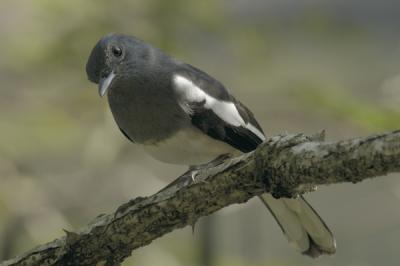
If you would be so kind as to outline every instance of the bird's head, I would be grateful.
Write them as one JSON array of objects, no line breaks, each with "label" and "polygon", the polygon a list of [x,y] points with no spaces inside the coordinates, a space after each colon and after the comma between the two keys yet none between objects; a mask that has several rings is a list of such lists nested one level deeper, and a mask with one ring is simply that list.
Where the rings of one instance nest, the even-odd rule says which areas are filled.
[{"label": "bird's head", "polygon": [[125,35],[112,33],[100,39],[92,50],[86,65],[86,70],[89,80],[99,85],[99,92],[100,96],[104,96],[107,92],[118,80],[122,80],[131,72],[135,70],[139,66],[143,64],[143,60],[145,60],[148,48],[144,42],[134,37]]}]

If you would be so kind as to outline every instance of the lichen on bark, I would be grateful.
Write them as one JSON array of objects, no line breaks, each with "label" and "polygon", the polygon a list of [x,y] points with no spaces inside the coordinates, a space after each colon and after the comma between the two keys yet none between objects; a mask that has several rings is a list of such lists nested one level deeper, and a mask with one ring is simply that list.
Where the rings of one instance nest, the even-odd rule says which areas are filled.
[{"label": "lichen on bark", "polygon": [[181,177],[166,188],[149,197],[139,197],[119,207],[115,213],[99,216],[81,230],[74,232],[65,232],[65,236],[43,245],[8,261],[2,262],[0,266],[23,265],[118,265],[135,250],[172,231],[195,223],[200,217],[208,215],[231,204],[246,202],[251,198],[265,192],[269,192],[276,197],[295,197],[300,194],[315,190],[315,186],[347,182],[356,183],[365,179],[384,175],[391,172],[400,172],[400,130],[363,138],[333,142],[324,142],[324,132],[311,136],[301,134],[293,135],[281,135],[270,138],[251,153],[230,159],[218,166],[205,166],[196,177],[196,182],[192,183],[189,175]]}]

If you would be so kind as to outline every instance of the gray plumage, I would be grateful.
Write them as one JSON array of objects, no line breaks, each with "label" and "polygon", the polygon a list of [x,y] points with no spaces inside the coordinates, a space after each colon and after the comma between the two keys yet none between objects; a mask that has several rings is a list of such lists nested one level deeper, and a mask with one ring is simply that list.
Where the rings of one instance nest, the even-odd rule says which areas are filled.
[{"label": "gray plumage", "polygon": [[[103,76],[109,74],[112,68],[117,74],[112,85],[112,90],[108,90],[108,97],[110,108],[117,123],[124,133],[135,142],[139,143],[156,142],[170,136],[178,129],[188,123],[185,119],[184,114],[179,106],[171,96],[173,92],[170,81],[172,77],[170,72],[164,70],[173,65],[172,60],[166,55],[159,50],[135,38],[127,38],[121,35],[109,35],[101,40],[94,48],[87,64],[87,71],[89,79],[93,82],[98,83]],[[125,47],[122,60],[113,60],[110,45],[114,44]],[[160,112],[160,110],[168,110],[168,112]]]},{"label": "gray plumage", "polygon": [[[101,39],[92,50],[86,66],[87,75],[91,81],[99,84],[99,92],[102,96],[107,94],[109,105],[115,120],[124,135],[132,141],[142,146],[144,150],[157,159],[169,163],[192,165],[204,163],[226,153],[236,153],[252,151],[265,140],[263,131],[250,110],[234,98],[221,83],[206,73],[190,65],[173,58],[156,48],[134,37],[118,34],[111,34]],[[259,197],[273,214],[289,241],[305,254],[316,257],[324,253],[331,254],[335,252],[335,240],[328,228],[319,216],[303,198],[295,199],[274,199],[268,193]]]}]

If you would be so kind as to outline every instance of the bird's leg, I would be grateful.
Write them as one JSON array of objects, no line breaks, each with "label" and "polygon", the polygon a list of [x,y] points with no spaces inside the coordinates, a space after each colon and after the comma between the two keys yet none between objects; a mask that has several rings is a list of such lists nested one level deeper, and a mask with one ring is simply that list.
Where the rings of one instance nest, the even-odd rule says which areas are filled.
[{"label": "bird's leg", "polygon": [[190,174],[190,176],[193,184],[194,183],[196,182],[195,179],[197,175],[202,167],[201,165],[196,165],[198,166],[189,166],[189,168],[187,172],[185,173]]},{"label": "bird's leg", "polygon": [[219,165],[225,162],[225,161],[233,156],[232,154],[222,154],[211,161],[207,163],[198,165],[189,166],[189,170],[183,175],[190,174],[193,183],[197,182],[196,181],[196,177],[200,170],[207,167],[214,167]]},{"label": "bird's leg", "polygon": [[201,170],[202,169],[206,167],[213,167],[217,166],[221,164],[226,160],[232,157],[234,155],[228,154],[224,154],[219,156],[211,161],[207,163],[198,165],[191,166],[190,165],[188,170],[172,182],[165,187],[158,192],[160,192],[178,184],[183,184],[187,183],[188,179],[189,176],[190,178],[192,183],[196,182],[196,177],[197,175]]}]

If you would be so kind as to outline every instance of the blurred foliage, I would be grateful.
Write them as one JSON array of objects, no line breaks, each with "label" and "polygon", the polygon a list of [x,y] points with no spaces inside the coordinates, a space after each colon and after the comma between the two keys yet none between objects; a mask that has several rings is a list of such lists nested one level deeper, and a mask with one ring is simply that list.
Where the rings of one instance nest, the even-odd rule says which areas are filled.
[{"label": "blurred foliage", "polygon": [[303,101],[306,106],[312,106],[311,110],[313,111],[326,112],[339,120],[347,120],[367,132],[371,132],[388,131],[398,129],[400,118],[400,112],[395,111],[374,105],[374,104],[361,101],[354,96],[339,89],[334,89],[328,90],[325,88],[309,86],[301,87],[295,96],[300,100]]},{"label": "blurred foliage", "polygon": [[[314,132],[324,128],[332,139],[347,138],[385,130],[398,129],[400,124],[400,39],[398,32],[400,4],[395,1],[340,0],[334,1],[278,0],[218,1],[148,0],[95,1],[1,0],[0,5],[0,76],[2,83],[0,95],[0,260],[12,256],[36,245],[62,235],[62,228],[73,230],[80,227],[98,214],[111,211],[119,204],[135,196],[153,193],[165,184],[159,178],[172,179],[186,169],[159,163],[144,155],[141,150],[124,139],[115,125],[105,102],[97,97],[96,86],[86,80],[85,65],[89,52],[100,37],[110,32],[120,32],[135,35],[208,72],[224,83],[242,101],[252,109],[268,134],[283,132]],[[310,198],[337,236],[338,255],[311,262],[291,248],[273,220],[260,204],[252,202],[243,206],[233,206],[222,211],[216,220],[213,266],[234,265],[397,265],[400,213],[392,210],[400,200],[400,184],[393,178],[356,185],[333,186],[311,194]],[[192,235],[188,228],[168,235],[135,252],[123,265],[201,265],[201,230]]]}]

